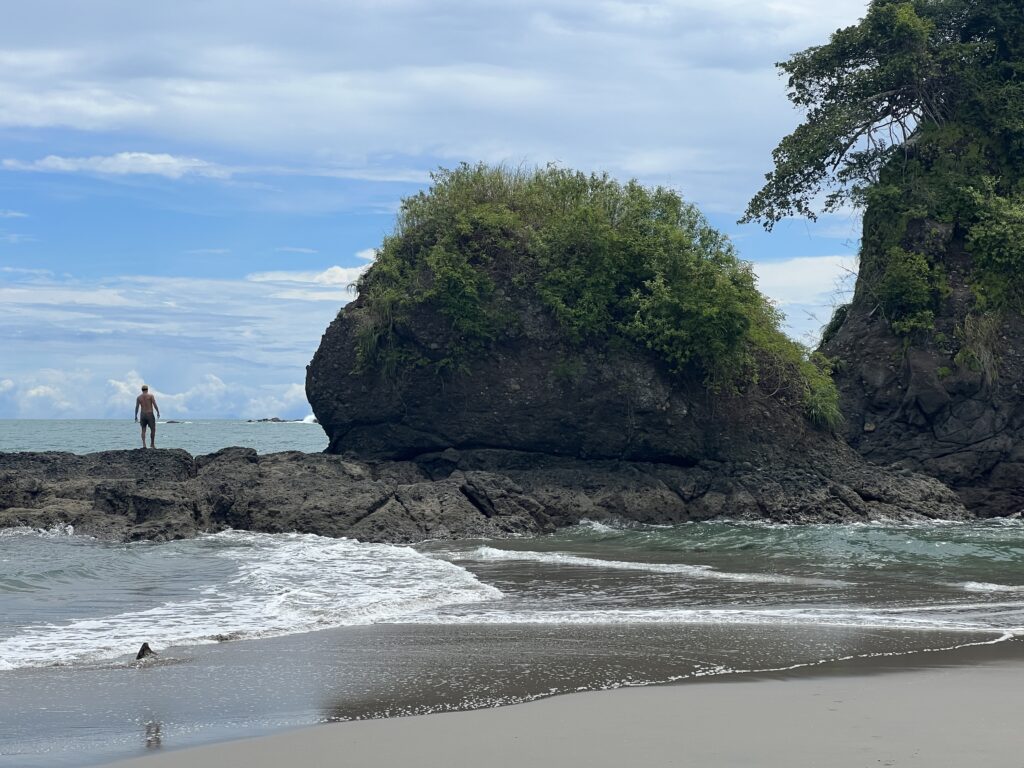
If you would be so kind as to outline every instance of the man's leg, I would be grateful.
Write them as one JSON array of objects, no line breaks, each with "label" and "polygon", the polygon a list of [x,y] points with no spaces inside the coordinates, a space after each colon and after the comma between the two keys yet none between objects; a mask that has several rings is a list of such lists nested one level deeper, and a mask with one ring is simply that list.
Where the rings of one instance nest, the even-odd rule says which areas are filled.
[{"label": "man's leg", "polygon": [[150,442],[151,440],[150,448],[155,448],[156,416],[154,416],[150,424]]},{"label": "man's leg", "polygon": [[141,424],[141,428],[142,448],[145,449],[146,447],[146,423],[143,418],[140,423]]}]

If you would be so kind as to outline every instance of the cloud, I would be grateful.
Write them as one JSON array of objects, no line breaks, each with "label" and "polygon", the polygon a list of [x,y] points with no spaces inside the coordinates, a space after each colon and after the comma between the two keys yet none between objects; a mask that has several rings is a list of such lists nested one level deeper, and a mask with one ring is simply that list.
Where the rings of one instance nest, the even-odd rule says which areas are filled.
[{"label": "cloud", "polygon": [[0,267],[0,272],[21,275],[28,275],[38,277],[43,277],[52,276],[52,270],[44,269],[27,268],[5,267]]},{"label": "cloud", "polygon": [[0,210],[0,219],[27,218],[28,214],[22,212],[11,210]]},{"label": "cloud", "polygon": [[0,302],[9,308],[22,305],[82,306],[117,308],[141,308],[149,305],[144,296],[128,297],[122,290],[92,285],[75,285],[50,282],[46,283],[33,283],[12,287],[0,287]]},{"label": "cloud", "polygon": [[367,261],[374,261],[378,254],[378,248],[367,248],[357,252],[355,256],[360,259]]},{"label": "cloud", "polygon": [[199,382],[181,392],[173,393],[161,388],[150,382],[145,382],[137,372],[133,370],[127,373],[123,379],[108,379],[107,383],[113,391],[108,400],[108,405],[117,410],[126,413],[134,409],[134,405],[143,383],[148,383],[151,392],[156,398],[162,416],[173,414],[182,416],[201,415],[218,415],[218,412],[231,411],[234,407],[231,388],[215,374],[209,373],[202,375]]},{"label": "cloud", "polygon": [[307,401],[304,384],[294,383],[281,388],[274,388],[271,392],[251,397],[246,404],[243,411],[243,416],[250,418],[265,418],[287,414],[295,414],[297,409],[309,411],[310,407]]},{"label": "cloud", "polygon": [[272,298],[302,301],[323,301],[335,303],[335,304],[347,302],[354,298],[354,292],[346,288],[345,290],[335,291],[310,290],[296,289],[286,289],[274,292],[271,296]]},{"label": "cloud", "polygon": [[0,393],[5,393],[10,391],[14,389],[15,385],[14,381],[10,379],[2,379],[0,382]]},{"label": "cloud", "polygon": [[0,305],[5,305],[9,308],[19,305],[91,306],[96,307],[143,307],[148,304],[140,298],[128,298],[121,290],[97,286],[80,286],[55,283],[33,283],[15,287],[0,287]]},{"label": "cloud", "polygon": [[41,406],[51,410],[66,411],[72,409],[73,405],[62,391],[56,387],[47,385],[40,385],[27,389],[24,393],[24,398],[28,400],[40,402]]},{"label": "cloud", "polygon": [[[79,417],[121,416],[129,393],[132,404],[143,375],[174,409],[181,408],[194,417],[239,417],[253,412],[248,401],[272,397],[284,404],[275,415],[296,419],[308,414],[308,406],[284,398],[285,389],[301,379],[324,330],[353,294],[329,281],[344,279],[327,270],[322,282],[295,280],[291,281],[217,280],[176,277],[127,276],[90,280],[10,273],[10,280],[0,287],[0,338],[4,339],[3,376],[17,382],[16,388],[0,399],[0,418],[44,417],[65,404]],[[82,373],[51,370],[55,359],[76,361]],[[36,397],[27,397],[27,391],[40,386]],[[127,389],[117,389],[112,381],[122,382]]]},{"label": "cloud", "polygon": [[318,250],[310,248],[289,246],[283,246],[275,248],[275,251],[284,253],[307,254],[314,254],[318,253]]},{"label": "cloud", "polygon": [[844,294],[852,288],[851,281],[856,277],[857,261],[847,256],[797,257],[783,261],[754,263],[754,268],[760,290],[781,305],[800,303],[824,303],[837,293]]},{"label": "cloud", "polygon": [[842,256],[796,257],[779,262],[761,262],[753,264],[760,290],[777,304],[785,314],[784,330],[791,336],[811,346],[816,346],[822,327],[828,322],[836,305],[847,301],[851,298],[858,266],[856,259]]},{"label": "cloud", "polygon": [[[464,161],[552,162],[682,186],[688,197],[717,210],[736,210],[759,184],[774,145],[797,121],[772,64],[864,15],[864,0],[760,2],[756,0],[646,0],[528,0],[496,6],[471,0],[326,3],[322,0],[295,0],[286,18],[263,4],[240,17],[228,3],[183,3],[170,11],[144,3],[113,27],[104,13],[55,19],[45,4],[29,4],[0,34],[4,57],[0,73],[0,124],[16,128],[66,128],[108,137],[134,137],[155,148],[190,147],[188,154],[129,152],[98,156],[8,160],[8,168],[228,179],[245,174],[319,176],[423,185],[430,167]],[[256,163],[219,163],[222,157],[257,159]],[[494,29],[501,29],[502,45],[493,45]]]},{"label": "cloud", "polygon": [[231,250],[226,248],[201,248],[199,249],[191,249],[184,252],[191,255],[225,255],[231,253]]},{"label": "cloud", "polygon": [[256,282],[299,283],[322,286],[341,286],[346,288],[356,282],[369,265],[355,267],[349,267],[333,266],[320,272],[310,271],[273,271],[251,274],[247,276],[248,280]]},{"label": "cloud", "polygon": [[36,238],[27,235],[15,233],[6,233],[0,232],[0,242],[2,242],[14,245],[29,242],[35,242]]},{"label": "cloud", "polygon": [[299,418],[308,414],[310,409],[302,383],[292,383],[254,387],[240,382],[229,383],[213,373],[204,374],[200,380],[182,391],[174,392],[155,385],[151,379],[147,381],[135,370],[130,370],[120,378],[111,378],[106,382],[109,394],[107,404],[112,413],[133,413],[135,402],[143,383],[148,383],[164,418],[173,417],[224,417],[263,418],[273,416],[288,418]]},{"label": "cloud", "polygon": [[49,155],[39,160],[28,162],[12,159],[3,160],[2,165],[5,169],[17,171],[63,173],[87,173],[116,176],[133,175],[154,175],[174,179],[192,176],[220,179],[230,178],[232,171],[222,166],[196,158],[141,152],[120,152],[110,156],[66,157]]}]

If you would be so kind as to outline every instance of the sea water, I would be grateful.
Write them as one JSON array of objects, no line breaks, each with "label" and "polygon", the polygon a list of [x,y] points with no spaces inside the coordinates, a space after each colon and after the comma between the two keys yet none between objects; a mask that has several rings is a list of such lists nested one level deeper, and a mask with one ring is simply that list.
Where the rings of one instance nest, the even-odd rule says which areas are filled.
[{"label": "sea water", "polygon": [[[195,455],[213,452],[227,446],[251,447],[262,453],[286,451],[322,452],[329,442],[323,430],[309,415],[305,420],[284,422],[253,422],[242,420],[191,420],[157,421],[156,446],[160,448],[181,448]],[[78,419],[56,420],[0,420],[0,452],[25,451],[62,451],[81,453],[134,448],[142,446],[140,425],[129,418],[119,420]]]},{"label": "sea water", "polygon": [[[229,531],[179,542],[115,544],[77,535],[69,528],[0,531],[0,766],[86,765],[153,749],[252,735],[297,725],[508,704],[566,692],[726,676],[745,671],[795,669],[843,659],[913,656],[963,646],[1009,643],[1024,632],[1024,523],[1005,520],[964,523],[787,526],[710,522],[663,527],[592,521],[548,536],[393,546],[306,535]],[[313,429],[314,425],[255,424],[237,428],[253,433]],[[145,640],[160,654],[136,663],[134,653]]]}]

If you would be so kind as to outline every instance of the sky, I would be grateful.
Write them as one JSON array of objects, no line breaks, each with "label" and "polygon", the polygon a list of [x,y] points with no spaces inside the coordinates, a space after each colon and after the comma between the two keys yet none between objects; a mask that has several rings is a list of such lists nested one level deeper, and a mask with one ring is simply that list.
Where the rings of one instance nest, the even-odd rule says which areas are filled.
[{"label": "sky", "polygon": [[856,212],[779,223],[772,233],[736,223],[771,166],[771,149],[800,122],[773,64],[860,19],[867,0],[649,0],[287,0],[177,0],[170,4],[111,0],[36,0],[7,4],[0,30],[0,418],[129,418],[141,383],[150,383],[166,418],[301,418],[311,412],[303,391],[305,369],[326,327],[352,295],[350,288],[393,227],[400,200],[428,186],[431,170],[479,161],[530,166],[551,163],[676,188],[733,240],[742,258],[754,263],[762,290],[781,305],[790,335],[810,343],[852,286],[861,223]]}]

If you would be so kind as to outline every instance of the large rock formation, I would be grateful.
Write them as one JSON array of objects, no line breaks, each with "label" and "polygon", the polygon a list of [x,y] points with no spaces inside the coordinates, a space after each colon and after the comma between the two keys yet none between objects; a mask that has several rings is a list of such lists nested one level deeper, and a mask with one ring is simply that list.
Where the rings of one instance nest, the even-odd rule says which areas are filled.
[{"label": "large rock formation", "polygon": [[694,467],[635,462],[591,461],[516,452],[486,450],[421,454],[415,461],[365,462],[334,455],[290,453],[258,455],[250,449],[232,448],[194,458],[180,450],[111,451],[81,456],[64,453],[0,453],[0,528],[24,526],[43,529],[72,524],[76,532],[114,540],[169,540],[232,528],[274,533],[299,532],[383,542],[413,542],[430,538],[489,537],[547,532],[585,519],[672,523],[716,517],[783,522],[955,519],[967,516],[954,494],[936,481],[907,473],[882,473],[855,459],[841,458],[816,466],[773,466],[705,461]]},{"label": "large rock formation", "polygon": [[[552,320],[541,312],[522,307],[522,332],[497,344],[488,358],[476,362],[472,374],[441,378],[427,366],[410,369],[390,382],[357,366],[357,334],[367,309],[358,299],[343,310],[327,331],[308,371],[307,392],[315,413],[330,437],[330,452],[426,467],[438,483],[455,477],[462,490],[468,489],[461,473],[485,472],[501,495],[557,524],[571,523],[583,516],[619,515],[647,522],[675,522],[719,516],[792,522],[832,522],[881,519],[956,518],[964,514],[953,493],[940,484],[904,470],[890,471],[869,465],[835,435],[809,426],[799,409],[773,393],[768,379],[740,394],[712,393],[698,380],[671,374],[644,352],[626,347],[565,347]],[[411,324],[407,340],[428,355],[452,341],[435,317]],[[481,510],[493,506],[469,489],[466,495]]]},{"label": "large rock formation", "polygon": [[1024,511],[1024,319],[1017,313],[1008,311],[973,314],[972,263],[962,240],[950,227],[918,221],[902,245],[909,250],[926,253],[944,268],[950,290],[939,304],[933,333],[899,337],[884,318],[871,283],[871,269],[863,270],[845,320],[823,346],[823,351],[837,361],[835,379],[840,390],[848,441],[870,461],[900,466],[936,477],[956,490],[969,510],[984,516],[1006,516]]},{"label": "large rock formation", "polygon": [[[327,330],[307,372],[307,398],[330,439],[329,452],[398,460],[441,449],[494,448],[590,459],[619,459],[693,465],[703,460],[730,461],[837,450],[838,442],[807,424],[798,407],[754,386],[742,394],[710,392],[696,374],[674,374],[635,346],[620,344],[569,345],[552,317],[529,299],[509,302],[520,321],[518,329],[471,363],[471,371],[441,376],[430,365],[409,367],[392,379],[358,367],[357,353],[359,328],[369,321],[361,298],[347,305]],[[429,360],[460,341],[427,306],[399,331],[403,342]]]}]

